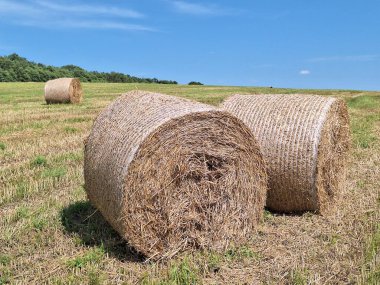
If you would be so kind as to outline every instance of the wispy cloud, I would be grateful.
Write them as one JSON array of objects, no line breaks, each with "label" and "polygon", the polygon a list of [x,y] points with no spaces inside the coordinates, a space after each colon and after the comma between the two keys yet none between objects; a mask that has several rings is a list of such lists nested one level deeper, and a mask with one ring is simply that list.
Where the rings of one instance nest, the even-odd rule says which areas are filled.
[{"label": "wispy cloud", "polygon": [[224,9],[216,5],[208,5],[197,3],[192,3],[184,1],[179,1],[175,0],[177,1],[170,1],[170,2],[178,12],[195,15],[224,15],[232,14],[234,13],[230,10]]},{"label": "wispy cloud", "polygon": [[66,5],[54,3],[51,2],[38,0],[35,3],[47,9],[56,11],[61,12],[68,12],[78,14],[86,13],[87,15],[92,14],[106,15],[123,17],[132,18],[141,18],[145,16],[141,13],[130,9],[125,9],[117,7],[89,5]]},{"label": "wispy cloud", "polygon": [[7,15],[12,16],[10,15],[29,16],[33,16],[39,14],[41,14],[41,11],[35,7],[31,5],[19,3],[16,3],[12,1],[4,1],[0,0],[0,15]]},{"label": "wispy cloud", "polygon": [[312,58],[307,61],[311,62],[319,62],[338,61],[372,61],[380,59],[380,55],[350,55],[348,56],[332,56],[322,57]]},{"label": "wispy cloud", "polygon": [[64,20],[56,21],[52,20],[48,22],[48,26],[46,21],[42,22],[33,20],[27,21],[20,21],[19,24],[21,25],[33,27],[39,27],[49,29],[53,27],[56,28],[76,28],[93,29],[110,30],[110,29],[114,30],[135,31],[148,31],[152,32],[157,30],[143,25],[129,24],[117,22],[109,21],[102,21],[80,20]]},{"label": "wispy cloud", "polygon": [[300,70],[299,74],[302,75],[310,75],[311,74],[310,70],[305,70],[307,69],[303,70]]},{"label": "wispy cloud", "polygon": [[[118,8],[113,6],[81,5],[66,5],[62,2],[59,4],[43,0],[25,1],[21,1],[17,3],[7,0],[0,0],[0,11],[1,21],[5,21],[14,25],[28,26],[48,29],[63,28],[110,29],[116,30],[133,31],[158,31],[146,25],[126,23],[122,18],[130,18],[139,19],[146,16],[134,10]],[[114,20],[116,16],[119,20]]]}]

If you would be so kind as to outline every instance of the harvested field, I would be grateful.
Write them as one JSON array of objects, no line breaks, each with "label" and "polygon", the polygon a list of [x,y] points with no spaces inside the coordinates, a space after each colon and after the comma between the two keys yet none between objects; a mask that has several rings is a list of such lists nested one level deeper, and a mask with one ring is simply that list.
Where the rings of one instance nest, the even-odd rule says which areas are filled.
[{"label": "harvested field", "polygon": [[[83,84],[83,91],[86,96],[81,104],[47,105],[42,101],[44,84],[38,83],[0,83],[0,283],[23,284],[150,284],[323,284],[379,284],[380,212],[379,182],[380,172],[380,92],[320,90],[305,90],[202,86],[181,86],[138,84]],[[123,93],[135,89],[148,90],[188,98],[216,105],[230,94],[295,93],[321,94],[341,98],[347,102],[351,121],[352,145],[348,170],[348,185],[343,189],[337,213],[322,216],[306,213],[302,215],[281,215],[266,211],[262,223],[256,230],[256,234],[243,246],[227,248],[223,253],[204,251],[183,254],[165,263],[144,263],[141,258],[109,225],[87,200],[84,189],[83,162],[83,141],[88,135],[94,120],[101,110]]]}]

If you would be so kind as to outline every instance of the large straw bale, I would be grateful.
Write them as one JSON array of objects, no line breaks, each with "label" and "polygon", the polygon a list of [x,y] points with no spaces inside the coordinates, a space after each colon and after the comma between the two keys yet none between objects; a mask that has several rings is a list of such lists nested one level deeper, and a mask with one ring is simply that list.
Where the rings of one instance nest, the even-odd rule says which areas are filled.
[{"label": "large straw bale", "polygon": [[221,107],[235,115],[248,125],[258,141],[268,166],[269,186],[266,206],[273,210],[283,212],[291,212],[314,211],[323,214],[335,208],[337,198],[344,184],[346,171],[346,159],[349,146],[349,118],[346,105],[343,100],[319,96],[297,95],[234,95],[223,102]]},{"label": "large straw bale", "polygon": [[97,117],[85,146],[85,187],[90,201],[103,215],[108,222],[134,247],[149,258],[157,260],[171,257],[180,251],[197,248],[204,249],[223,250],[230,244],[239,245],[246,242],[251,235],[262,214],[266,196],[267,182],[266,170],[260,150],[250,130],[238,119],[228,113],[206,105],[170,96],[141,91],[133,91],[123,95],[111,104]]},{"label": "large straw bale", "polygon": [[49,80],[45,85],[45,99],[48,104],[55,103],[80,103],[82,99],[82,90],[81,85],[79,79],[73,78],[58,78],[60,79]]}]

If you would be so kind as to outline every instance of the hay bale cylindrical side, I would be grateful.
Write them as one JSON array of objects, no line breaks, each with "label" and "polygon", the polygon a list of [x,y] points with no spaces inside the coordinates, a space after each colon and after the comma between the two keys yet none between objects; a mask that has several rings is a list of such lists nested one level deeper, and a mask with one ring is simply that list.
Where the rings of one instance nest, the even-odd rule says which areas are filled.
[{"label": "hay bale cylindrical side", "polygon": [[346,105],[343,100],[319,96],[297,95],[234,95],[223,102],[221,107],[235,115],[248,125],[258,141],[268,166],[269,186],[266,206],[273,210],[283,212],[291,212],[314,211],[323,214],[333,209],[336,199],[344,186],[347,153],[349,148],[349,118]]},{"label": "hay bale cylindrical side", "polygon": [[50,80],[46,82],[44,91],[47,104],[58,103],[80,103],[82,99],[82,91],[81,84],[79,79],[73,78],[60,78],[58,79]]},{"label": "hay bale cylindrical side", "polygon": [[134,247],[149,258],[154,259],[168,258],[180,251],[197,248],[205,249],[222,250],[231,243],[238,245],[246,242],[261,217],[266,197],[267,177],[263,158],[251,131],[238,119],[228,113],[206,105],[170,96],[141,91],[133,91],[123,95],[110,105],[97,117],[85,146],[84,171],[86,192],[91,203],[98,208],[108,222]]}]

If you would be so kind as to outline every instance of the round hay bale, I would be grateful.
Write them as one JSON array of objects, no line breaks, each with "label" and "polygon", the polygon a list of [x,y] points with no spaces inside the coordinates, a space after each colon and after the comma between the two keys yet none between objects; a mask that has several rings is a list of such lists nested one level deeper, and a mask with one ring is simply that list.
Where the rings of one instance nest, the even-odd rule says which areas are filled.
[{"label": "round hay bale", "polygon": [[234,95],[223,102],[221,107],[240,118],[252,131],[258,141],[268,166],[269,186],[266,205],[270,209],[281,212],[293,212],[314,211],[322,214],[335,208],[333,206],[344,184],[346,171],[346,159],[349,147],[350,136],[349,129],[349,118],[346,105],[343,100],[318,96],[296,95]]},{"label": "round hay bale", "polygon": [[206,105],[170,96],[141,91],[133,91],[123,95],[105,109],[97,118],[85,145],[84,171],[85,187],[89,200],[102,213],[105,218],[134,248],[153,260],[169,258],[181,251],[191,249],[209,249],[220,251],[224,249],[230,244],[239,245],[246,242],[262,215],[266,197],[267,181],[266,168],[259,148],[250,130],[238,119],[228,113]]},{"label": "round hay bale", "polygon": [[81,85],[79,80],[75,78],[58,78],[60,79],[49,80],[45,85],[45,99],[47,104],[56,103],[80,103],[82,99],[82,90]]}]

